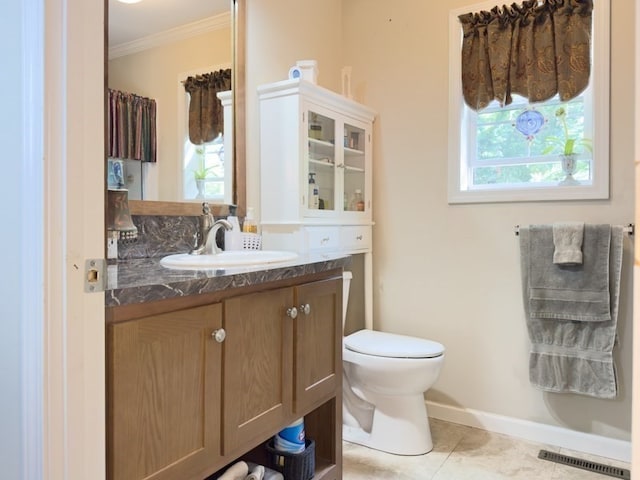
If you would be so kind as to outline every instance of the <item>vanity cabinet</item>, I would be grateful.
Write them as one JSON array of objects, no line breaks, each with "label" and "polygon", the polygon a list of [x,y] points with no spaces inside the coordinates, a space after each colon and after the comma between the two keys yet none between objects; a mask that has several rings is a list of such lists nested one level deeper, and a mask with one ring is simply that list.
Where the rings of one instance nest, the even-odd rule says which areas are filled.
[{"label": "vanity cabinet", "polygon": [[[291,250],[305,253],[335,251],[365,255],[365,325],[372,327],[372,133],[375,111],[336,93],[301,79],[293,79],[260,86],[258,90],[260,110],[260,174],[261,188],[260,223],[264,249]],[[312,193],[310,186],[318,189],[317,203]]]},{"label": "vanity cabinet", "polygon": [[222,345],[211,338],[212,333],[222,328],[222,304],[216,304],[150,316],[127,322],[109,325],[107,329],[107,375],[108,415],[107,479],[129,479],[167,480],[195,478],[211,464],[221,458],[219,428],[222,409],[220,390],[222,367]]},{"label": "vanity cabinet", "polygon": [[[265,461],[262,445],[275,433],[298,418],[305,417],[307,435],[316,441],[317,480],[341,479],[341,278],[334,272],[327,278],[316,278],[296,285],[291,279],[251,293],[224,293],[213,303],[108,324],[108,390],[108,480],[162,479],[201,480],[240,457]],[[188,305],[189,299],[183,299],[167,308]],[[191,301],[203,302],[195,295]]]}]

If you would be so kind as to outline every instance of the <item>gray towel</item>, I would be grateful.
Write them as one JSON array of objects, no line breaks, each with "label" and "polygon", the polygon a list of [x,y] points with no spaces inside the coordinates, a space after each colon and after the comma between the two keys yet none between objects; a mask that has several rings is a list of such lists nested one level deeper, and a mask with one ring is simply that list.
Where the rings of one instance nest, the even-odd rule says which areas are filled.
[{"label": "gray towel", "polygon": [[583,264],[575,266],[555,265],[552,260],[554,255],[554,248],[552,227],[547,225],[533,225],[529,227],[530,241],[528,250],[529,270],[529,313],[532,318],[544,318],[585,321],[610,321],[609,258],[611,230],[610,225],[588,225],[584,230]]},{"label": "gray towel", "polygon": [[[587,321],[560,320],[556,318],[538,318],[530,316],[530,283],[532,262],[531,250],[536,251],[538,242],[538,228],[520,227],[521,268],[523,292],[523,300],[531,346],[529,369],[530,382],[536,387],[546,391],[557,392],[569,392],[610,399],[617,396],[617,384],[612,351],[615,344],[618,310],[623,249],[623,230],[621,226],[611,227],[610,244],[607,255],[610,315],[610,320]],[[586,225],[585,230],[585,249],[587,242],[587,236],[594,226]],[[547,256],[550,270],[561,267],[551,265],[551,256]],[[583,248],[585,267],[590,258]]]},{"label": "gray towel", "polygon": [[584,222],[566,222],[562,223],[553,223],[553,241],[555,248],[553,259],[553,264],[574,265],[579,265],[583,263],[583,258],[582,249],[584,230]]}]

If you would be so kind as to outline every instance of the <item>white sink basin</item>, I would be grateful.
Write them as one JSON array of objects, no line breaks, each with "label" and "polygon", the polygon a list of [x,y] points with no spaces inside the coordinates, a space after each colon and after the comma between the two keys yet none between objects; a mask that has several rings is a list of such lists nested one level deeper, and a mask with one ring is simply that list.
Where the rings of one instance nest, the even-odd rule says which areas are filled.
[{"label": "white sink basin", "polygon": [[167,256],[161,259],[160,264],[164,267],[186,269],[197,269],[220,268],[246,266],[269,264],[289,261],[298,257],[297,253],[285,251],[253,250],[239,250],[237,251],[225,251],[218,254],[204,254],[200,255],[182,254],[175,254]]}]

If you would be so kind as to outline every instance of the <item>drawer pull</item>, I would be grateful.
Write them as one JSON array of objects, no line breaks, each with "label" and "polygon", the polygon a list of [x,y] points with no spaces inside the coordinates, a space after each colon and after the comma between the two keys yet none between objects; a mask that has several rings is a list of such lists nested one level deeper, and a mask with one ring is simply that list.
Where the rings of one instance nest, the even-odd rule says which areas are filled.
[{"label": "drawer pull", "polygon": [[296,307],[292,307],[286,310],[288,311],[286,312],[287,316],[293,319],[297,318],[298,314],[298,311]]},{"label": "drawer pull", "polygon": [[330,241],[330,237],[325,237],[321,239],[321,244],[323,244],[323,245],[329,242]]},{"label": "drawer pull", "polygon": [[221,329],[214,330],[211,336],[214,338],[216,342],[220,343],[224,342],[224,341],[226,337],[226,332],[222,327]]},{"label": "drawer pull", "polygon": [[309,304],[301,304],[299,308],[300,311],[306,315],[309,315],[311,310],[311,308]]},{"label": "drawer pull", "polygon": [[362,241],[363,237],[362,235],[358,235],[357,237],[356,235],[356,240],[360,241],[361,239]]}]

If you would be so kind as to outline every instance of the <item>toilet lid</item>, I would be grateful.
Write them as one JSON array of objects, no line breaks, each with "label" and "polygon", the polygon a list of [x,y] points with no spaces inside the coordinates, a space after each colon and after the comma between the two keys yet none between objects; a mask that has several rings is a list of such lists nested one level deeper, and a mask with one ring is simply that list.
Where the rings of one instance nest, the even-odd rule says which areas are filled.
[{"label": "toilet lid", "polygon": [[445,349],[443,345],[437,342],[425,339],[408,336],[369,330],[364,329],[354,333],[344,338],[344,344],[346,348],[352,351],[368,355],[393,358],[430,358],[437,357],[443,354]]}]

